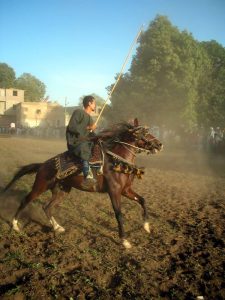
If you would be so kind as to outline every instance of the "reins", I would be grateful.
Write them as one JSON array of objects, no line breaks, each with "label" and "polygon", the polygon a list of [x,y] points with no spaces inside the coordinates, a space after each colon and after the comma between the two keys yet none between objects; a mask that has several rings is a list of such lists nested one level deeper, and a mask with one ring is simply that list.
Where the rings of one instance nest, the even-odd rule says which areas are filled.
[{"label": "reins", "polygon": [[[116,140],[115,142],[121,144],[130,152],[131,152],[135,157],[137,152],[138,153],[145,152],[150,153],[150,151],[143,148],[138,147],[134,145],[124,142]],[[124,146],[125,145],[126,145],[130,147],[135,149],[137,151],[135,152],[131,151],[131,150]],[[156,138],[151,139],[153,140]],[[151,141],[150,139],[149,141]]]},{"label": "reins", "polygon": [[119,141],[114,141],[117,143],[122,144],[122,146],[126,149],[133,155],[136,157],[136,152],[135,152],[131,150],[126,146],[129,146],[134,148],[138,148],[138,147],[131,145],[131,144]]}]

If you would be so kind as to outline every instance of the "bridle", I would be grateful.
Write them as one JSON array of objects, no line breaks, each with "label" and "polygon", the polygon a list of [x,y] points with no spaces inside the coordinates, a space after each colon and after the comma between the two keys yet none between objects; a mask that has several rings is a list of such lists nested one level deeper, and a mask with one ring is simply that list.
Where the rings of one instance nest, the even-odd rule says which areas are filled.
[{"label": "bridle", "polygon": [[[119,144],[120,144],[131,153],[136,157],[136,155],[137,153],[146,152],[150,153],[150,151],[136,146],[125,142],[119,141],[114,141]],[[128,146],[132,148],[136,150],[133,151],[126,146]]]},{"label": "bridle", "polygon": [[[150,150],[149,150],[142,148],[136,146],[129,143],[123,142],[119,140],[115,140],[114,142],[120,144],[132,154],[133,154],[135,157],[137,153],[141,153],[144,152],[148,154],[150,153]],[[147,140],[143,135],[142,137],[138,139],[137,138],[134,140],[139,140],[141,139],[145,141],[147,143],[152,142],[150,141],[156,140],[156,137],[151,138],[153,139]],[[134,151],[133,151],[127,147],[128,146],[134,149]]]},{"label": "bridle", "polygon": [[[151,150],[148,150],[134,145],[127,142],[124,142],[118,139],[116,139],[111,142],[119,144],[122,146],[135,157],[136,157],[136,154],[144,152],[148,154],[152,153],[151,152]],[[155,137],[150,138],[152,139],[146,139],[144,134],[139,131],[140,132],[134,132],[133,136],[135,137],[134,142],[136,142],[140,140],[142,140],[145,142],[150,144],[150,147],[154,147],[154,146],[152,142],[153,141],[158,139]],[[116,160],[119,161],[120,161],[128,165],[132,166],[133,164],[122,157],[120,155],[116,154],[115,153],[108,150],[105,152]]]}]

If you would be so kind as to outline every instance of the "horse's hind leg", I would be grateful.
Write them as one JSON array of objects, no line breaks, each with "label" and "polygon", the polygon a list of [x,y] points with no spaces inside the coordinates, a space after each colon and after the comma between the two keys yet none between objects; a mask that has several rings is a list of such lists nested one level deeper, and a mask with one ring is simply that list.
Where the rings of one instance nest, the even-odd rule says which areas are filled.
[{"label": "horse's hind leg", "polygon": [[59,185],[55,185],[55,186],[52,190],[52,197],[50,201],[43,207],[44,211],[45,212],[47,217],[52,225],[55,232],[60,233],[64,232],[65,230],[62,226],[57,223],[55,219],[52,215],[52,211],[53,207],[59,204],[63,197],[65,193],[57,186]]},{"label": "horse's hind leg", "polygon": [[148,215],[145,203],[145,199],[141,196],[139,195],[135,192],[129,187],[130,188],[125,189],[122,194],[124,196],[139,203],[141,206],[143,210],[144,228],[149,234],[150,232],[150,228],[148,220]]},{"label": "horse's hind leg", "polygon": [[22,201],[13,219],[12,224],[14,230],[18,232],[20,231],[20,229],[18,225],[18,219],[21,212],[30,202],[38,197],[41,193],[45,191],[45,188],[43,191],[42,189],[38,190],[35,188],[33,188],[31,192],[27,194],[27,195]]}]

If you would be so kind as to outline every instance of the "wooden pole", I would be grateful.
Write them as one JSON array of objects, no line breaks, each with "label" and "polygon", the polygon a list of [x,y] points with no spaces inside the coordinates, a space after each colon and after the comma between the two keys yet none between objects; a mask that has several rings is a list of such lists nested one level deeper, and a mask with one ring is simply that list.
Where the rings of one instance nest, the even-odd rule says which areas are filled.
[{"label": "wooden pole", "polygon": [[122,75],[124,69],[129,58],[135,44],[136,44],[139,37],[143,29],[143,25],[142,25],[132,44],[130,47],[129,51],[123,64],[121,70],[117,79],[106,100],[107,101],[105,101],[100,113],[99,114],[97,119],[95,123],[96,126],[102,114],[107,102],[110,98]]}]

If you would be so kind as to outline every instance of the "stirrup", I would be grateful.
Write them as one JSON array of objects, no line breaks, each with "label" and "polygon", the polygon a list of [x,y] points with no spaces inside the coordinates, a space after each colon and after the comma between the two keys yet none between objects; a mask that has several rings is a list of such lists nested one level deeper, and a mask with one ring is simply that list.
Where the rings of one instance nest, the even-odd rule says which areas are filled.
[{"label": "stirrup", "polygon": [[81,186],[83,189],[87,189],[87,190],[91,188],[94,188],[94,190],[96,189],[96,185],[97,181],[95,178],[86,177],[81,184]]},{"label": "stirrup", "polygon": [[102,175],[103,173],[103,165],[101,165],[99,169],[97,171],[97,175]]},{"label": "stirrup", "polygon": [[86,178],[87,179],[94,179],[94,176],[92,171],[90,167],[89,168],[88,174]]}]

